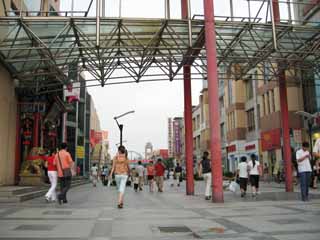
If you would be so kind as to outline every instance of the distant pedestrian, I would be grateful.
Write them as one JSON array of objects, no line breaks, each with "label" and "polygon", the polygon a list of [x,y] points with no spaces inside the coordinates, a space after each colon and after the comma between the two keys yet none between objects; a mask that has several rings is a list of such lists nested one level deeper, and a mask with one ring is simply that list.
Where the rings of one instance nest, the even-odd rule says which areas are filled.
[{"label": "distant pedestrian", "polygon": [[155,178],[158,189],[159,192],[163,192],[163,186],[164,178],[164,174],[166,169],[163,163],[162,162],[161,158],[160,157],[155,165]]},{"label": "distant pedestrian", "polygon": [[142,186],[144,185],[144,166],[143,166],[141,161],[138,161],[138,166],[136,168],[136,172],[138,173],[139,177],[139,191],[142,191],[143,190]]},{"label": "distant pedestrian", "polygon": [[171,187],[174,187],[174,181],[175,183],[174,176],[174,170],[173,169],[169,169],[169,182]]},{"label": "distant pedestrian", "polygon": [[134,187],[134,191],[137,192],[139,188],[139,183],[140,179],[139,178],[139,174],[135,171],[134,173],[133,171],[132,180]]},{"label": "distant pedestrian", "polygon": [[46,160],[47,162],[48,176],[51,186],[47,193],[46,192],[45,198],[47,202],[51,202],[49,201],[55,202],[57,199],[56,190],[58,178],[57,168],[55,164],[54,166],[54,160],[56,152],[57,151],[53,149],[50,151],[50,155]]},{"label": "distant pedestrian", "polygon": [[206,150],[205,152],[204,150],[202,159],[199,163],[198,169],[202,169],[202,175],[204,179],[205,185],[205,198],[206,200],[210,200],[211,198],[211,186],[212,182],[211,169],[211,162],[209,158],[209,154]]},{"label": "distant pedestrian", "polygon": [[98,179],[98,168],[96,164],[97,163],[93,163],[93,166],[91,168],[91,175],[93,187],[96,187]]},{"label": "distant pedestrian", "polygon": [[239,178],[240,189],[241,193],[241,197],[245,197],[246,195],[248,180],[248,170],[247,158],[244,156],[242,156],[240,160],[240,162],[238,166],[237,175]]},{"label": "distant pedestrian", "polygon": [[67,144],[65,143],[61,143],[60,150],[55,156],[54,161],[54,165],[58,166],[57,167],[59,180],[60,180],[60,189],[61,187],[60,193],[58,196],[58,200],[59,204],[64,203],[68,203],[67,198],[67,193],[70,188],[71,184],[72,176],[73,175],[72,170],[74,166],[74,163],[71,156],[69,152],[67,152]]},{"label": "distant pedestrian", "polygon": [[101,179],[102,183],[107,186],[108,184],[109,169],[107,165],[106,165],[104,166],[103,166],[102,170]]},{"label": "distant pedestrian", "polygon": [[182,182],[182,168],[178,162],[175,168],[175,175],[178,188],[179,187],[181,182]]},{"label": "distant pedestrian", "polygon": [[302,201],[309,201],[309,189],[311,178],[311,173],[312,171],[310,161],[311,156],[308,150],[309,146],[309,142],[303,142],[302,146],[303,147],[296,152],[296,157],[298,165],[299,179],[300,179],[301,195]]},{"label": "distant pedestrian", "polygon": [[266,162],[265,164],[264,162],[263,175],[264,182],[266,182],[270,183],[270,179],[271,177],[269,172],[269,168]]},{"label": "distant pedestrian", "polygon": [[259,161],[256,160],[256,156],[257,155],[253,154],[250,156],[251,160],[248,163],[249,174],[250,178],[250,182],[252,190],[252,197],[256,197],[259,192],[259,177],[261,174],[261,170]]},{"label": "distant pedestrian", "polygon": [[119,146],[117,155],[113,158],[113,162],[112,167],[110,174],[111,177],[115,172],[115,178],[118,191],[118,208],[123,208],[124,200],[124,196],[126,185],[128,178],[130,172],[129,161],[126,156],[126,148],[123,146]]},{"label": "distant pedestrian", "polygon": [[153,163],[153,161],[150,161],[147,167],[147,180],[148,178],[149,191],[152,192],[154,191],[154,183],[155,169]]},{"label": "distant pedestrian", "polygon": [[317,139],[314,146],[313,151],[313,155],[315,160],[313,168],[313,173],[314,177],[313,180],[313,184],[312,184],[314,189],[318,188],[317,187],[318,180],[320,177],[320,139]]}]

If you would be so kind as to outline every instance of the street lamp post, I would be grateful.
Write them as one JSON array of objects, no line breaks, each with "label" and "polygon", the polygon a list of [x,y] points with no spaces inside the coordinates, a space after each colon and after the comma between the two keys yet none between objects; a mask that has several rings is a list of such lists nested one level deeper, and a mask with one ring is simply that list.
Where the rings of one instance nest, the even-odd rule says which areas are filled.
[{"label": "street lamp post", "polygon": [[120,131],[120,145],[121,147],[123,142],[122,140],[123,136],[122,138],[123,134],[123,124],[119,124],[118,119],[124,116],[135,112],[134,110],[127,112],[115,117],[114,118],[114,119],[116,122]]}]

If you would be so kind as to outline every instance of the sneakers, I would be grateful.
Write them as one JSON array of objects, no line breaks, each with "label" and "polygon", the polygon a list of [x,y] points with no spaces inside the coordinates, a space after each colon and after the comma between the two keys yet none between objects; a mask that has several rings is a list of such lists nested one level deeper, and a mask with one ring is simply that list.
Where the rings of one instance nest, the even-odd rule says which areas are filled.
[{"label": "sneakers", "polygon": [[206,195],[205,200],[210,200],[211,198],[211,196],[207,196]]}]

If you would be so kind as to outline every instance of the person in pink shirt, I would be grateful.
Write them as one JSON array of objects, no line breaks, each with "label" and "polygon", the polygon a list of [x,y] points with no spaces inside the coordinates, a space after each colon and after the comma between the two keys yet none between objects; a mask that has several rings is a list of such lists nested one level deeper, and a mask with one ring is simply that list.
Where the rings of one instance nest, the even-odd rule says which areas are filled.
[{"label": "person in pink shirt", "polygon": [[72,174],[72,169],[74,165],[74,163],[71,156],[69,152],[67,152],[67,145],[66,143],[62,143],[60,147],[60,151],[55,155],[54,164],[57,167],[58,175],[60,182],[60,193],[58,196],[58,201],[60,205],[63,201],[63,203],[67,203],[67,193],[70,188],[71,184]]}]

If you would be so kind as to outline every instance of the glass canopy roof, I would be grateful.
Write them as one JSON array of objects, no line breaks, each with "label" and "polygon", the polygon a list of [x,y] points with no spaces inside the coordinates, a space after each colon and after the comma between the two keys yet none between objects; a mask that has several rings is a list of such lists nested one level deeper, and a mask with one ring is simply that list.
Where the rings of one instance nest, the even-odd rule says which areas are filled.
[{"label": "glass canopy roof", "polygon": [[[193,74],[206,75],[206,59],[204,30],[204,21],[200,19],[192,19],[190,28],[187,20],[149,19],[100,18],[100,28],[97,28],[96,18],[81,17],[77,18],[65,17],[5,17],[0,19],[0,60],[9,70],[14,77],[20,80],[22,87],[48,86],[52,78],[59,79],[58,84],[71,82],[72,71],[87,71],[91,77],[88,81],[98,81],[103,86],[107,84],[114,84],[131,81],[136,82],[142,81],[173,80],[181,77],[181,69],[184,64],[190,64],[196,69]],[[258,19],[251,21],[224,19],[217,19],[216,24],[218,62],[219,66],[230,66],[230,64],[239,64],[241,70],[237,74],[239,79],[243,78],[250,70],[265,62],[276,63],[281,62],[287,67],[298,67],[318,70],[320,58],[320,25],[296,25],[283,22],[275,27],[276,41],[274,41],[274,35],[271,23],[260,23]]]}]

